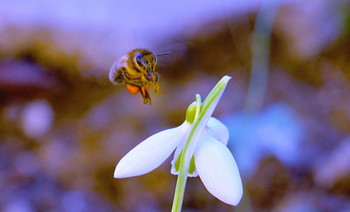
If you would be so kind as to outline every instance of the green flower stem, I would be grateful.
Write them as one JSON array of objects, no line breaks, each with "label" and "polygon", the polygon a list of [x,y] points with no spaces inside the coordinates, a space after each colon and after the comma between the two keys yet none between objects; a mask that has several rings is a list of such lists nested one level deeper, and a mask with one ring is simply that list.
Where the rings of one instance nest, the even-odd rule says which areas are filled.
[{"label": "green flower stem", "polygon": [[[189,146],[191,142],[190,138],[193,136],[189,136],[185,145],[183,153],[181,154],[180,163],[179,167],[180,167],[176,185],[175,192],[172,209],[172,212],[180,212],[182,207],[183,200],[185,188],[187,180],[187,177],[189,165],[189,160],[186,160],[186,158],[190,158],[188,152]],[[196,97],[196,106],[195,117],[193,122],[195,123],[198,119],[200,113],[201,103],[201,98],[199,94],[197,94]]]},{"label": "green flower stem", "polygon": [[196,96],[196,106],[195,117],[190,131],[188,135],[187,140],[180,157],[179,172],[176,185],[173,203],[172,208],[172,212],[180,212],[182,208],[184,193],[187,180],[189,165],[190,161],[198,143],[200,134],[206,125],[214,110],[218,102],[221,97],[226,86],[231,77],[225,75],[216,85],[210,92],[205,100],[202,105],[200,96],[198,93]]}]

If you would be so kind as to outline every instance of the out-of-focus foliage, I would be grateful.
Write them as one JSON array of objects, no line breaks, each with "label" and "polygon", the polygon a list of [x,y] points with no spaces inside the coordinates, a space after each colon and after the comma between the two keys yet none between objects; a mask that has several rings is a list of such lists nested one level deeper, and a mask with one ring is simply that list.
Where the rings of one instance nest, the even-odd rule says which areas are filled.
[{"label": "out-of-focus foliage", "polygon": [[[138,43],[138,36],[123,37],[125,31],[121,30],[113,44],[109,32],[118,35],[118,27],[114,28],[104,22],[99,26],[97,19],[91,18],[91,29],[87,23],[80,25],[76,18],[72,26],[67,17],[91,17],[95,11],[103,21],[108,18],[127,19],[128,12],[122,18],[116,13],[102,13],[105,3],[83,15],[68,11],[81,5],[59,8],[68,14],[62,22],[58,14],[52,22],[33,24],[36,19],[26,21],[1,21],[0,44],[0,210],[5,212],[64,211],[165,211],[170,209],[176,178],[170,175],[170,161],[151,173],[140,177],[120,180],[113,179],[113,171],[120,158],[140,141],[160,130],[181,124],[186,106],[193,101],[195,93],[206,95],[216,81],[225,74],[233,77],[214,115],[224,119],[231,132],[231,148],[242,171],[245,193],[243,201],[237,208],[230,207],[213,198],[205,189],[199,179],[190,179],[186,189],[184,209],[190,211],[333,211],[350,211],[350,192],[349,144],[350,128],[350,3],[346,1],[308,1],[294,0],[283,3],[276,17],[271,43],[270,69],[264,108],[254,114],[243,113],[251,65],[251,39],[258,6],[250,3],[250,7],[239,7],[233,12],[220,16],[188,21],[174,30],[169,23],[161,29],[172,33],[140,47],[144,40]],[[145,106],[139,96],[132,96],[122,87],[114,87],[108,81],[108,70],[116,56],[124,53],[118,47],[118,43],[124,49],[145,47],[159,51],[173,51],[172,55],[160,57],[157,69],[161,76],[160,83],[163,96],[154,96],[151,106]],[[14,13],[3,11],[1,18]],[[138,30],[132,25],[126,25],[129,30]],[[110,7],[118,7],[111,2]],[[163,17],[153,17],[160,21]],[[132,46],[130,40],[136,40]],[[109,52],[104,48],[109,45]]]}]

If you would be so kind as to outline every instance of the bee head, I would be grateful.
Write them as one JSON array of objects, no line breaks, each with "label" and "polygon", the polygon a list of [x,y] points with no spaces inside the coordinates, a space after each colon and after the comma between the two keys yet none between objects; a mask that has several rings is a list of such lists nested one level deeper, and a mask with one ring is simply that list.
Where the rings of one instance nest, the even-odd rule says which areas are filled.
[{"label": "bee head", "polygon": [[152,52],[148,50],[144,49],[137,49],[132,52],[134,54],[133,57],[136,67],[140,69],[140,70],[144,70],[145,72],[154,71],[157,61],[156,55]]}]

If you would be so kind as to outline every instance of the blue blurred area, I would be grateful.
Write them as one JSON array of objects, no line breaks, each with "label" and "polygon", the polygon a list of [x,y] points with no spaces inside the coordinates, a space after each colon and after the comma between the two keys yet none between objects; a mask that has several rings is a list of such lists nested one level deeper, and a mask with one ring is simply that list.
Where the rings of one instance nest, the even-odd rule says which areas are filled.
[{"label": "blue blurred area", "polygon": [[[77,41],[82,38],[87,39],[92,39],[92,42],[98,42],[99,48],[106,54],[120,56],[131,49],[143,47],[157,50],[159,42],[179,32],[184,36],[190,36],[200,29],[202,23],[237,12],[241,13],[256,7],[257,0],[241,1],[232,1],[224,0],[220,1],[206,0],[192,0],[191,2],[181,1],[169,1],[165,2],[157,0],[141,1],[136,0],[124,1],[114,1],[110,0],[94,1],[87,2],[82,0],[66,1],[68,0],[59,1],[53,0],[45,1],[35,0],[31,1],[19,0],[6,0],[0,2],[0,32],[10,26],[14,26],[27,28],[29,27],[52,28],[65,31],[77,37]],[[92,44],[85,44],[89,46]]]},{"label": "blue blurred area", "polygon": [[298,120],[298,116],[291,107],[283,103],[277,103],[271,105],[259,113],[255,114],[250,114],[242,112],[226,116],[224,120],[230,130],[230,140],[229,145],[236,158],[238,164],[243,175],[248,177],[255,173],[255,171],[260,162],[261,158],[269,156],[275,157],[287,166],[300,164],[300,150],[304,132],[301,122]]}]

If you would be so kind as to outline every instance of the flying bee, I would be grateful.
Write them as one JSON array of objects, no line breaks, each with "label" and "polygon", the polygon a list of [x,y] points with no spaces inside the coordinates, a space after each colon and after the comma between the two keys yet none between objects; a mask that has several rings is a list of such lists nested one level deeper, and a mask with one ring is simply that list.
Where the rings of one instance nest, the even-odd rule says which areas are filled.
[{"label": "flying bee", "polygon": [[109,80],[114,84],[122,84],[126,85],[126,89],[128,90],[130,94],[134,94],[141,93],[143,98],[144,104],[151,104],[151,97],[149,93],[150,87],[151,85],[154,89],[156,94],[161,95],[160,88],[158,82],[159,78],[159,74],[155,70],[157,63],[157,56],[165,55],[171,52],[165,52],[160,54],[156,54],[146,49],[135,49],[122,57],[114,63],[110,69],[109,74]]}]

